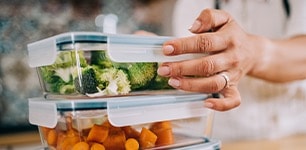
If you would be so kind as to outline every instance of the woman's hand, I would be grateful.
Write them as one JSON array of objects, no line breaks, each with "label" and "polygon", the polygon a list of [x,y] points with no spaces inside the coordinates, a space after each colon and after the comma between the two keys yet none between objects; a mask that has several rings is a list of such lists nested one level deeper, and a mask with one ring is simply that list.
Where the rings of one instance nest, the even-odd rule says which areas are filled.
[{"label": "woman's hand", "polygon": [[188,53],[206,53],[208,55],[198,59],[167,63],[163,63],[158,70],[159,75],[171,77],[168,83],[175,88],[187,91],[210,93],[220,92],[224,97],[218,98],[210,98],[205,101],[205,106],[216,110],[223,111],[237,107],[241,102],[241,100],[237,85],[240,79],[248,73],[262,55],[262,44],[258,44],[266,41],[263,38],[248,34],[242,29],[228,13],[220,10],[207,9],[202,11],[200,15],[189,30],[196,34],[189,37],[175,39],[165,43],[163,47],[163,51],[165,55],[178,55]]}]

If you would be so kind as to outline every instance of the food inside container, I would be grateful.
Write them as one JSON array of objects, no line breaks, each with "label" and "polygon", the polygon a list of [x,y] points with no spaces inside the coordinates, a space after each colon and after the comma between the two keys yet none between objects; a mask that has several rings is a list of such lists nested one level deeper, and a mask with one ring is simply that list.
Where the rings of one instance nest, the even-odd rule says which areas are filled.
[{"label": "food inside container", "polygon": [[76,149],[104,149],[108,150],[151,149],[187,149],[191,147],[196,147],[196,145],[202,145],[201,149],[209,148],[214,149],[218,149],[220,145],[219,141],[215,141],[210,138],[212,127],[213,115],[213,111],[202,106],[203,102],[208,96],[203,94],[187,94],[182,95],[166,95],[148,98],[148,96],[114,97],[108,98],[84,100],[85,99],[72,100],[53,100],[45,101],[44,98],[33,98],[29,100],[29,117],[30,123],[38,126],[43,145],[49,149],[65,150]]},{"label": "food inside container", "polygon": [[153,37],[129,35],[104,34],[96,32],[73,32],[61,34],[32,43],[28,45],[29,59],[30,66],[36,68],[40,79],[41,86],[46,97],[51,99],[56,97],[63,98],[78,98],[118,96],[152,94],[152,91],[166,92],[173,89],[168,84],[168,78],[157,75],[157,70],[159,63],[167,61],[177,61],[189,59],[202,56],[189,54],[171,57],[163,55],[161,49],[162,44],[171,37]]}]

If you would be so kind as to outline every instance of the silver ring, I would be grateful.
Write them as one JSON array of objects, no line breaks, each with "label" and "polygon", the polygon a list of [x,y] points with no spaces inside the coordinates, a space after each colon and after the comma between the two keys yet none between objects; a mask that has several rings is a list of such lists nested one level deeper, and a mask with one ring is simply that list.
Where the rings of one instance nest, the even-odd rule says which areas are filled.
[{"label": "silver ring", "polygon": [[218,74],[221,75],[225,80],[225,84],[224,88],[228,88],[229,87],[229,83],[230,79],[229,79],[228,75],[222,72],[223,73]]}]

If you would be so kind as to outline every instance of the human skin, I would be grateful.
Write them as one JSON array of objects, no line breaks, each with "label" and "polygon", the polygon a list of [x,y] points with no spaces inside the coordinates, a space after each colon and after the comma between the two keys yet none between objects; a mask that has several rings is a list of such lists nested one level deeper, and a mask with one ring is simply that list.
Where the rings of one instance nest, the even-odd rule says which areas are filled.
[{"label": "human skin", "polygon": [[[162,64],[158,70],[158,75],[170,77],[168,84],[175,88],[187,91],[209,93],[214,93],[219,92],[223,96],[220,98],[210,98],[204,101],[204,106],[220,111],[224,111],[232,109],[240,105],[241,99],[237,86],[240,80],[247,75],[251,76],[272,82],[277,82],[281,83],[304,79],[306,78],[306,35],[300,35],[286,39],[269,39],[262,36],[250,34],[243,30],[235,20],[227,13],[221,10],[205,9],[200,14],[189,30],[196,35],[171,40],[164,43],[163,48],[164,54],[170,56],[188,53],[206,53],[207,55],[201,58],[177,62],[167,62]],[[226,86],[226,80],[218,73],[225,73],[229,78],[229,82]]]}]

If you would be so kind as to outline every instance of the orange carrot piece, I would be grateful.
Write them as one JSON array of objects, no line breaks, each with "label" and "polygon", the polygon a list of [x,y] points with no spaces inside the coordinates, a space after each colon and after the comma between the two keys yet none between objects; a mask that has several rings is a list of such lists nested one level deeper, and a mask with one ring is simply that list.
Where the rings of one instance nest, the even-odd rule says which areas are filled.
[{"label": "orange carrot piece", "polygon": [[52,131],[52,128],[48,128],[46,127],[40,126],[40,130],[42,133],[45,140],[47,140],[48,133],[51,129]]},{"label": "orange carrot piece", "polygon": [[89,150],[89,144],[88,144],[85,142],[80,142],[76,143],[73,147],[72,150]]},{"label": "orange carrot piece", "polygon": [[130,126],[124,126],[126,127],[122,127],[122,129],[125,133],[127,139],[130,138],[139,139],[140,133],[141,132],[139,132]]},{"label": "orange carrot piece", "polygon": [[174,143],[174,138],[173,134],[172,129],[165,129],[167,130],[163,130],[157,133],[156,132],[157,137],[158,137],[156,142],[156,146],[163,146],[170,145]]},{"label": "orange carrot piece", "polygon": [[170,121],[163,121],[159,122],[156,122],[151,125],[150,128],[151,131],[155,131],[158,132],[160,130],[171,129],[172,127],[172,125]]},{"label": "orange carrot piece", "polygon": [[103,126],[101,125],[97,125],[95,124],[91,129],[88,135],[87,140],[88,141],[96,142],[101,143],[103,143],[107,137],[108,135],[109,130],[108,127]]},{"label": "orange carrot piece", "polygon": [[120,128],[115,127],[111,127],[110,131],[109,129],[109,134],[105,141],[104,140],[103,144],[105,147],[105,149],[110,150],[123,150],[125,149],[125,145],[126,139],[124,131]]},{"label": "orange carrot piece", "polygon": [[76,136],[72,136],[74,137],[65,137],[64,140],[59,142],[58,144],[59,146],[58,145],[57,150],[71,150],[75,144],[78,144],[76,143],[80,142],[80,138]]},{"label": "orange carrot piece", "polygon": [[56,130],[53,129],[49,131],[47,135],[47,144],[50,146],[56,146],[57,144],[57,135],[58,137]]},{"label": "orange carrot piece", "polygon": [[154,147],[157,140],[157,136],[151,131],[143,127],[140,134],[139,140],[140,148],[143,149],[150,148]]},{"label": "orange carrot piece", "polygon": [[82,129],[81,134],[84,138],[85,137],[84,139],[86,139],[87,135],[88,136],[91,129],[92,128],[85,128],[87,129]]},{"label": "orange carrot piece", "polygon": [[102,126],[109,127],[107,128],[112,127],[113,127],[109,121],[110,120],[107,120],[103,122],[102,125]]},{"label": "orange carrot piece", "polygon": [[92,144],[92,145],[90,149],[91,150],[105,150],[105,148],[102,144],[96,143]]},{"label": "orange carrot piece", "polygon": [[137,140],[133,138],[130,138],[126,141],[125,146],[125,150],[138,150],[139,148],[139,144]]},{"label": "orange carrot piece", "polygon": [[156,146],[162,146],[169,145],[174,143],[174,138],[172,130],[172,125],[170,121],[163,121],[161,122],[157,122],[151,125],[150,130],[158,136],[156,137],[158,137],[156,142]]},{"label": "orange carrot piece", "polygon": [[57,150],[61,150],[62,149],[61,146],[62,148],[62,144],[64,140],[67,136],[66,136],[65,132],[61,131],[59,131],[58,134],[57,139],[57,143],[56,148]]},{"label": "orange carrot piece", "polygon": [[69,116],[65,118],[66,120],[67,131],[65,132],[59,133],[57,145],[57,150],[71,150],[75,144],[76,144],[81,141],[78,131],[74,130],[72,127],[72,118],[73,117]]}]

